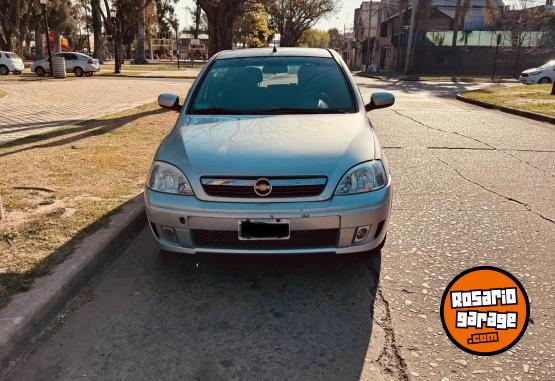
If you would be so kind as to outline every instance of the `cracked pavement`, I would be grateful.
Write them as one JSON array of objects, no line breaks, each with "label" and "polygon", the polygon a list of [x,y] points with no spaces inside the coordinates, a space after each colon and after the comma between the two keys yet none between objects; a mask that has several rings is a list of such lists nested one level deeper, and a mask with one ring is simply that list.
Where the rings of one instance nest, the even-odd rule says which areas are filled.
[{"label": "cracked pavement", "polygon": [[[461,103],[453,99],[455,93],[469,87],[463,84],[378,81],[360,77],[356,79],[366,100],[371,91],[392,91],[398,99],[394,107],[369,113],[389,160],[394,184],[394,201],[387,242],[380,257],[331,256],[268,257],[160,255],[147,229],[71,304],[49,334],[11,375],[12,380],[135,379],[251,380],[274,379],[309,380],[455,380],[464,379],[547,380],[555,378],[553,328],[555,221],[555,126]],[[531,319],[527,332],[514,348],[498,356],[478,357],[462,352],[444,334],[438,313],[443,289],[460,271],[476,265],[494,265],[512,272],[525,286],[531,302]]]}]

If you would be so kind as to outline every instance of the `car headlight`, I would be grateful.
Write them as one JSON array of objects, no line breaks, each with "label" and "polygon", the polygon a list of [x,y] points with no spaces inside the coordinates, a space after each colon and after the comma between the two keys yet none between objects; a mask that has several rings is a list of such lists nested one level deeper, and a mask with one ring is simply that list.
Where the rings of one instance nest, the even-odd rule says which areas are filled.
[{"label": "car headlight", "polygon": [[155,161],[152,166],[147,181],[148,188],[155,191],[174,194],[187,195],[193,195],[193,192],[189,182],[183,173],[176,167],[165,162]]},{"label": "car headlight", "polygon": [[538,71],[536,72],[532,72],[528,74],[534,76],[541,74],[540,73],[542,72]]},{"label": "car headlight", "polygon": [[383,188],[387,183],[387,175],[381,160],[375,160],[362,163],[350,169],[343,177],[336,188],[335,195],[344,195],[368,192]]}]

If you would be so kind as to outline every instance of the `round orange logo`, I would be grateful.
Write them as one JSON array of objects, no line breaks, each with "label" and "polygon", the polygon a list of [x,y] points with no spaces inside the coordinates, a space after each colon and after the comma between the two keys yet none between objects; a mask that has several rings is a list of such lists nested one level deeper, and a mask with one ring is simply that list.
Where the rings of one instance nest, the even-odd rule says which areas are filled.
[{"label": "round orange logo", "polygon": [[498,354],[507,350],[517,343],[524,333],[528,324],[530,312],[529,299],[521,283],[512,275],[506,271],[495,267],[487,266],[482,266],[466,270],[453,279],[444,292],[442,299],[440,313],[444,329],[451,341],[461,349],[472,354],[485,356]]}]

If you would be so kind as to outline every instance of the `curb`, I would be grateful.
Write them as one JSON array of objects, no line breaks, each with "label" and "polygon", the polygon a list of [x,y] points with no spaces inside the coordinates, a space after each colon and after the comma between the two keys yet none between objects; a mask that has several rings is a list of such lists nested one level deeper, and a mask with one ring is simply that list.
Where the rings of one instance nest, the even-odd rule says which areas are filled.
[{"label": "curb", "polygon": [[392,77],[373,75],[368,75],[364,73],[358,72],[360,73],[354,73],[354,75],[362,77],[380,80],[389,81],[419,82],[426,82],[449,83],[453,82],[470,83],[482,83],[487,84],[510,83],[517,83],[517,81],[503,81],[503,80],[495,82],[484,80],[478,78],[464,77],[460,77],[456,80],[446,79],[435,79],[431,78],[427,79],[422,79],[407,77]]},{"label": "curb", "polygon": [[472,99],[468,98],[461,94],[457,94],[456,97],[457,100],[482,107],[490,109],[497,109],[504,112],[539,121],[544,122],[550,123],[555,125],[555,117],[551,117],[551,116],[528,111],[513,108],[504,106],[497,105],[490,103],[482,101]]},{"label": "curb", "polygon": [[77,245],[70,256],[49,274],[36,280],[29,291],[15,295],[6,307],[0,311],[0,379],[5,376],[41,337],[53,319],[70,299],[77,295],[83,285],[87,282],[108,262],[116,257],[129,239],[134,234],[145,225],[146,219],[143,194],[141,193],[122,206],[120,211],[110,217],[105,227],[85,238]]}]

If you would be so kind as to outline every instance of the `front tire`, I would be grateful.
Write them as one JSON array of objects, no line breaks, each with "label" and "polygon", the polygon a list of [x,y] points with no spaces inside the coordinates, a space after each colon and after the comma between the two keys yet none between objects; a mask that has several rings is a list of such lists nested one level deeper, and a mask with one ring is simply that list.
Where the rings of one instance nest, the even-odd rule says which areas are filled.
[{"label": "front tire", "polygon": [[7,75],[9,74],[9,70],[7,66],[3,65],[1,65],[0,68],[0,75]]},{"label": "front tire", "polygon": [[547,84],[551,83],[551,79],[548,77],[544,77],[542,78],[537,82],[540,84]]},{"label": "front tire", "polygon": [[76,77],[82,77],[84,73],[83,69],[80,67],[76,67],[73,69],[73,73],[74,73]]},{"label": "front tire", "polygon": [[40,77],[43,77],[46,73],[45,69],[40,66],[39,66],[35,68],[35,74]]}]

